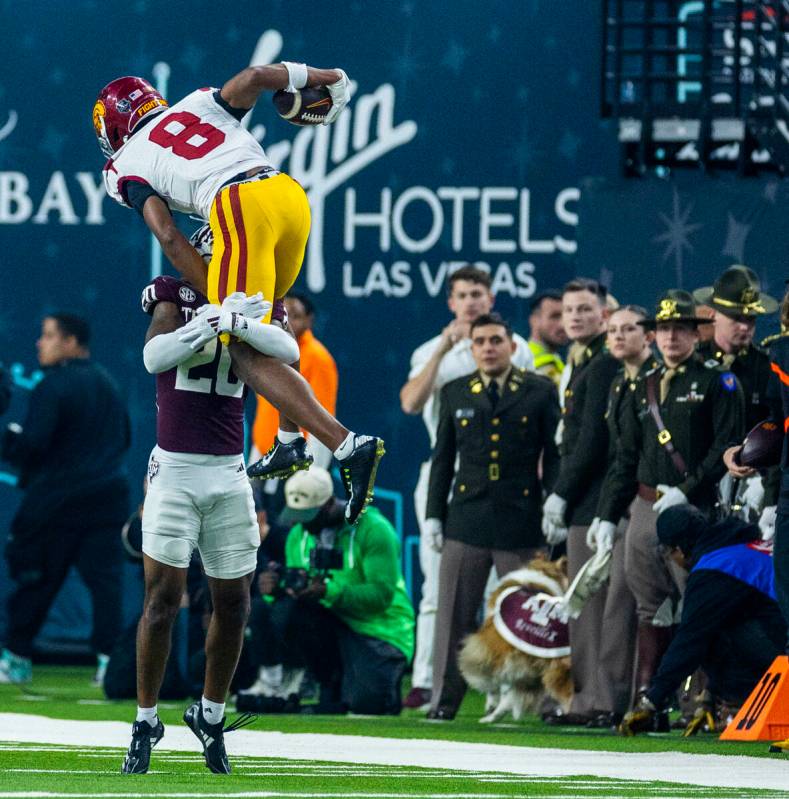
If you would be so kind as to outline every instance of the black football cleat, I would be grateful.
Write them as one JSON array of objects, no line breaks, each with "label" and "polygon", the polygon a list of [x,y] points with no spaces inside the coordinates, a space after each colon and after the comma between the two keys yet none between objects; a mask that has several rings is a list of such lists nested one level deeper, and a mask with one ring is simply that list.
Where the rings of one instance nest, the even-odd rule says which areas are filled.
[{"label": "black football cleat", "polygon": [[350,455],[339,462],[341,474],[346,493],[348,499],[345,510],[346,521],[350,524],[354,524],[373,497],[373,488],[379,462],[385,453],[383,440],[376,437],[356,435],[354,439],[354,448]]},{"label": "black football cleat", "polygon": [[164,726],[160,720],[154,728],[146,721],[134,722],[132,729],[132,739],[121,769],[122,773],[131,774],[143,774],[148,772],[150,762],[151,750],[162,738],[164,734]]},{"label": "black football cleat", "polygon": [[290,443],[284,444],[276,438],[273,445],[262,458],[247,468],[247,476],[251,479],[288,478],[297,471],[309,469],[314,457],[306,451],[307,442],[303,436]]},{"label": "black football cleat", "polygon": [[221,774],[231,774],[231,769],[227,757],[224,744],[224,718],[216,724],[211,724],[206,721],[202,711],[201,703],[199,699],[186,710],[183,717],[184,721],[200,741],[202,745],[207,768],[214,773]]}]

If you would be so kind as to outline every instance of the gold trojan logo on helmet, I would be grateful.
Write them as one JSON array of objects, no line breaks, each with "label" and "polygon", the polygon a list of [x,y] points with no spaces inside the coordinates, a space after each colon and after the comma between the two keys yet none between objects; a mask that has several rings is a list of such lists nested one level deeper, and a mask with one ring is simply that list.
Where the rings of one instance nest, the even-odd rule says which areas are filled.
[{"label": "gold trojan logo on helmet", "polygon": [[104,132],[104,118],[106,114],[106,109],[104,104],[100,99],[94,105],[92,117],[95,131],[97,136],[101,136]]}]

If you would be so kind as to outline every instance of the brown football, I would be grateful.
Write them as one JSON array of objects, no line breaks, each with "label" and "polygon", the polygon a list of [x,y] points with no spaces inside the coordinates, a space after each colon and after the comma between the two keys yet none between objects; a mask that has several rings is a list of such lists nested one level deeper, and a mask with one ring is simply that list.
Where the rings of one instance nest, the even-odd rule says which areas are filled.
[{"label": "brown football", "polygon": [[316,125],[322,123],[332,106],[330,91],[325,87],[313,87],[294,91],[279,90],[274,93],[272,100],[279,115],[288,122],[297,125]]},{"label": "brown football", "polygon": [[734,459],[741,465],[757,469],[762,469],[777,465],[780,461],[784,438],[784,432],[780,424],[769,421],[763,421],[755,426],[746,436],[741,450]]}]

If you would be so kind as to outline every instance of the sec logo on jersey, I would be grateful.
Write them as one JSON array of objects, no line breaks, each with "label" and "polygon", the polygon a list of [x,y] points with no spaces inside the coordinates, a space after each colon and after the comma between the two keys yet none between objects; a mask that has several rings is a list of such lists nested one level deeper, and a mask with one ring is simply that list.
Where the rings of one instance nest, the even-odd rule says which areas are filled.
[{"label": "sec logo on jersey", "polygon": [[191,303],[195,301],[196,295],[194,291],[186,286],[182,286],[179,290],[179,295],[182,301],[186,303]]}]

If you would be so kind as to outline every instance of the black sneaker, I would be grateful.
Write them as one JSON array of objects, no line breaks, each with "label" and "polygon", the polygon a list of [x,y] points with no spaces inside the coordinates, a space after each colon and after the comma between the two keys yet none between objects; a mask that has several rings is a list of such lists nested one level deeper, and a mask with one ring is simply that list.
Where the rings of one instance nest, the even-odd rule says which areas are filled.
[{"label": "black sneaker", "polygon": [[186,710],[183,717],[184,721],[202,743],[206,765],[213,773],[224,774],[232,773],[227,757],[224,744],[224,718],[216,724],[210,724],[205,720],[202,710],[201,703],[199,699]]},{"label": "black sneaker", "polygon": [[287,478],[297,471],[309,469],[314,457],[306,451],[307,442],[303,436],[290,443],[284,444],[276,438],[273,445],[262,458],[247,468],[247,476],[252,479]]},{"label": "black sneaker", "polygon": [[160,719],[156,726],[152,727],[147,721],[134,722],[132,729],[132,739],[121,769],[122,773],[133,774],[145,774],[149,769],[151,750],[162,738],[164,734],[164,726]]},{"label": "black sneaker", "polygon": [[354,439],[354,448],[350,455],[339,462],[341,474],[348,501],[345,510],[345,518],[349,524],[353,524],[364,510],[373,497],[373,488],[379,461],[385,453],[383,440],[376,437],[356,435]]}]

